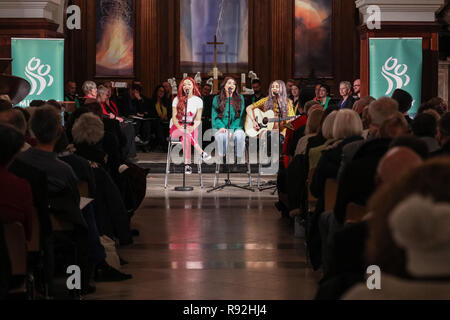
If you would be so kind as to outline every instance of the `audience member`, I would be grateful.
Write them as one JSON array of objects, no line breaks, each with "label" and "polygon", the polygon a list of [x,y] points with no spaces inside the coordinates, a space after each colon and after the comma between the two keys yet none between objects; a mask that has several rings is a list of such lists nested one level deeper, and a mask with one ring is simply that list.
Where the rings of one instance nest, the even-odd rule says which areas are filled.
[{"label": "audience member", "polygon": [[319,93],[319,100],[320,104],[324,107],[325,111],[328,107],[331,99],[329,95],[330,95],[330,87],[324,84],[320,86]]},{"label": "audience member", "polygon": [[85,81],[82,86],[82,88],[84,95],[84,100],[83,104],[87,104],[92,103],[97,101],[97,97],[98,93],[97,90],[97,86],[95,82],[91,81]]},{"label": "audience member", "polygon": [[393,99],[397,101],[399,106],[399,112],[401,112],[405,117],[406,120],[410,125],[412,121],[413,120],[409,117],[408,112],[411,108],[413,103],[413,99],[411,95],[407,92],[404,90],[400,89],[396,89],[393,93],[392,98]]},{"label": "audience member", "polygon": [[433,153],[439,150],[440,148],[439,142],[436,140],[437,130],[437,122],[435,117],[427,113],[423,113],[416,116],[416,118],[412,121],[411,126],[413,134],[418,137],[426,143],[428,148],[429,153]]},{"label": "audience member", "polygon": [[384,121],[379,130],[377,134],[377,138],[387,138],[394,139],[401,136],[405,135],[409,133],[409,127],[407,122],[403,114],[398,112],[392,116]]},{"label": "audience member", "polygon": [[[369,213],[361,222],[350,224],[344,224],[337,222],[333,225],[321,225],[321,232],[328,231],[327,237],[323,240],[328,242],[324,247],[326,251],[324,256],[328,271],[320,285],[316,298],[320,300],[339,299],[343,294],[346,291],[356,283],[364,281],[367,265],[364,253],[368,236],[368,224],[367,220],[371,218]],[[372,179],[377,181],[377,186],[395,181],[400,178],[405,173],[412,169],[421,165],[423,161],[418,155],[409,148],[401,147],[395,147],[386,153],[380,161],[376,170],[377,175],[375,180],[371,174]],[[363,161],[371,160],[360,158],[359,172],[355,172],[355,176],[364,172],[364,166]],[[340,218],[336,215],[336,221],[344,221],[345,215]],[[371,196],[374,189],[367,192],[367,197]],[[364,188],[364,183],[358,186]],[[358,165],[352,168],[358,169]],[[351,190],[357,190],[356,187]]]},{"label": "audience member", "polygon": [[171,104],[165,97],[165,93],[163,85],[158,85],[155,89],[153,93],[151,104],[151,117],[155,119],[151,121],[151,126],[153,134],[156,138],[156,140],[151,142],[154,148],[158,148],[164,151],[167,147],[167,138],[169,135],[169,120],[172,114]]},{"label": "audience member", "polygon": [[353,83],[353,97],[355,101],[359,101],[357,100],[361,99],[361,94],[360,90],[361,86],[361,81],[360,79],[356,79]]},{"label": "audience member", "polygon": [[383,273],[383,287],[375,293],[368,290],[366,286],[358,285],[345,294],[344,299],[444,299],[450,294],[449,286],[448,251],[449,238],[447,232],[449,216],[448,203],[450,196],[446,183],[450,177],[450,162],[447,158],[432,159],[407,173],[402,178],[384,185],[380,189],[372,198],[370,204],[371,218],[369,224],[369,235],[367,250],[367,263],[379,266]]},{"label": "audience member", "polygon": [[64,92],[64,101],[68,101],[75,102],[75,108],[78,109],[81,105],[80,101],[78,97],[77,90],[77,85],[75,81],[69,80],[68,80],[65,85]]},{"label": "audience member", "polygon": [[446,102],[441,98],[439,97],[435,97],[424,103],[419,107],[418,114],[420,114],[427,110],[434,110],[441,116],[448,112],[448,106]]},{"label": "audience member", "polygon": [[252,81],[252,88],[254,92],[254,94],[248,97],[246,104],[247,107],[252,104],[253,104],[266,97],[263,92],[262,90],[261,83],[259,79],[255,79],[253,80]]},{"label": "audience member", "polygon": [[294,110],[296,115],[302,115],[304,112],[303,108],[300,104],[300,90],[298,85],[297,84],[293,84],[291,88],[291,94],[290,98],[293,102]]},{"label": "audience member", "polygon": [[347,81],[344,81],[340,83],[339,92],[340,90],[341,99],[338,104],[339,109],[352,109],[355,101],[352,95],[351,96],[352,91],[352,87],[351,83]]},{"label": "audience member", "polygon": [[445,113],[442,117],[439,122],[438,127],[437,140],[438,140],[441,147],[441,149],[433,154],[434,155],[449,155],[450,153],[450,113]]},{"label": "audience member", "polygon": [[296,85],[296,81],[293,79],[288,79],[286,83],[286,92],[288,97],[290,98],[292,95],[292,86],[295,85]]},{"label": "audience member", "polygon": [[376,138],[381,127],[384,122],[391,117],[395,115],[398,111],[398,104],[395,100],[385,97],[380,98],[380,99],[373,101],[369,104],[368,113],[370,120],[370,124],[369,131],[367,135],[367,139],[354,142],[344,147],[342,157],[341,167],[340,167],[338,176],[340,176],[347,163],[351,161],[358,150],[363,144],[372,139]]},{"label": "audience member", "polygon": [[31,188],[28,182],[14,175],[8,171],[10,165],[23,146],[24,142],[24,136],[18,130],[11,126],[6,124],[0,124],[0,148],[2,151],[0,154],[0,207],[0,219],[1,223],[7,224],[15,222],[21,223],[24,227],[27,240],[31,240],[32,224],[32,215],[36,214],[33,205],[33,200]]}]

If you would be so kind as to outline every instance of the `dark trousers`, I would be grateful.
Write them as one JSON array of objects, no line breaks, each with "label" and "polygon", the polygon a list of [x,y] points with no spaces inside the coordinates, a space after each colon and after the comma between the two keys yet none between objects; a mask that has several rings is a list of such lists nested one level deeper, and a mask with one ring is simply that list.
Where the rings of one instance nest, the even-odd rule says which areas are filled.
[{"label": "dark trousers", "polygon": [[136,135],[134,126],[129,123],[121,123],[120,125],[122,133],[125,135],[126,139],[126,144],[123,149],[122,151],[126,158],[132,158],[136,157],[136,152],[135,137]]}]

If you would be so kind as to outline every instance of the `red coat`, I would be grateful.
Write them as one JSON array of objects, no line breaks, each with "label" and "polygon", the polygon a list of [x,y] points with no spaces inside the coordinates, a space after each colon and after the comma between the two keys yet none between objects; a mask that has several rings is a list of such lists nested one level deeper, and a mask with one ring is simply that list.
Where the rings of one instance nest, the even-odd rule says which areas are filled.
[{"label": "red coat", "polygon": [[284,143],[282,152],[283,154],[283,159],[285,167],[286,169],[290,161],[289,160],[288,155],[289,145],[291,142],[294,132],[301,127],[306,125],[307,121],[307,117],[306,115],[302,115],[302,116],[291,122],[292,128],[295,130],[289,129],[287,129],[287,130]]},{"label": "red coat", "polygon": [[4,168],[0,168],[0,222],[7,224],[15,222],[20,222],[24,227],[27,240],[31,240],[32,222],[32,214],[36,214],[33,204],[31,187],[27,181],[17,177],[9,172]]}]

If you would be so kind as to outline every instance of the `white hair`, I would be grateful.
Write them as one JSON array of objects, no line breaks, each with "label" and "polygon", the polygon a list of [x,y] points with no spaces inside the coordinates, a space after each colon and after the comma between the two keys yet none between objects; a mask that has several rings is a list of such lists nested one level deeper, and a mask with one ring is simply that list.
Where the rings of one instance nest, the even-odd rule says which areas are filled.
[{"label": "white hair", "polygon": [[363,131],[363,127],[361,119],[358,114],[358,113],[352,110],[348,109],[340,109],[337,113],[334,123],[333,130],[333,137],[336,139],[344,139],[355,136],[362,135]]},{"label": "white hair", "polygon": [[97,87],[95,82],[91,81],[85,81],[82,86],[82,88],[83,92],[87,95],[89,92]]},{"label": "white hair", "polygon": [[73,126],[72,131],[72,135],[75,143],[79,144],[82,143],[95,144],[99,142],[104,136],[104,125],[101,119],[97,116],[90,112],[82,115],[76,120]]},{"label": "white hair", "polygon": [[326,117],[322,125],[322,134],[325,139],[330,140],[328,139],[333,139],[333,131],[335,119],[338,112],[339,111],[333,111]]},{"label": "white hair", "polygon": [[373,101],[369,104],[369,113],[371,120],[371,124],[377,127],[381,127],[382,124],[388,119],[395,115],[399,111],[399,107],[398,102],[391,98],[386,97],[382,97],[377,100]]},{"label": "white hair", "polygon": [[344,81],[340,82],[340,85],[345,85],[350,91],[352,88],[352,84],[348,81]]}]

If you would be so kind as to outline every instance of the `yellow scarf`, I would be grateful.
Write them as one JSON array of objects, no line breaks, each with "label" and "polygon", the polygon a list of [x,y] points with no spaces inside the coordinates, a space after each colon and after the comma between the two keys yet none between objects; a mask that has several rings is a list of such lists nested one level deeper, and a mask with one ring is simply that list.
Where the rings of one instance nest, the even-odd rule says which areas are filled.
[{"label": "yellow scarf", "polygon": [[163,104],[162,108],[161,105],[158,101],[156,105],[156,110],[159,117],[162,118],[167,118],[167,109]]}]

